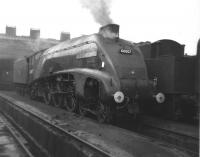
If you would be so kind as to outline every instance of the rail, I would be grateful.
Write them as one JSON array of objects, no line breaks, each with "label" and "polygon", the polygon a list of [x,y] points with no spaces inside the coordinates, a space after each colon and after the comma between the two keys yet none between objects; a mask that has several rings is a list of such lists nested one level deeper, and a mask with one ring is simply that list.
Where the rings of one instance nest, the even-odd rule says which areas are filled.
[{"label": "rail", "polygon": [[[103,150],[95,145],[94,145],[83,139],[82,139],[79,137],[58,126],[58,123],[54,121],[50,120],[46,118],[46,119],[38,114],[37,114],[31,110],[17,103],[13,104],[10,100],[9,102],[9,98],[2,97],[0,96],[4,101],[6,104],[7,105],[11,105],[15,108],[17,107],[18,109],[23,110],[24,113],[27,114],[28,114],[35,118],[39,121],[45,124],[46,126],[51,128],[57,132],[59,132],[61,134],[71,138],[77,142],[79,142],[79,144],[85,147],[89,147],[88,148],[87,150],[91,150],[92,154],[94,154],[100,157],[102,156],[105,157],[114,157],[114,155],[113,155],[108,152]],[[8,119],[8,116],[7,117]]]}]

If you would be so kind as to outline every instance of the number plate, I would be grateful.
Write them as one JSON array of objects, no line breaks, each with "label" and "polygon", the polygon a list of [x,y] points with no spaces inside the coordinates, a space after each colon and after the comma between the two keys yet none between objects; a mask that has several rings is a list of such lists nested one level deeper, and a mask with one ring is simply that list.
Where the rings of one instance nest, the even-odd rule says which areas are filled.
[{"label": "number plate", "polygon": [[125,54],[132,54],[132,50],[130,49],[120,49],[120,53]]}]

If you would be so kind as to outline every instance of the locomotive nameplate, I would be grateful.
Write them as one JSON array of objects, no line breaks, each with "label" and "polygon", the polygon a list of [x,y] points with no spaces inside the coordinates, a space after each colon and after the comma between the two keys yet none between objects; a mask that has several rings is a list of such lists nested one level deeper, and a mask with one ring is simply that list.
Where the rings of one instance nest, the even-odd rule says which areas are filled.
[{"label": "locomotive nameplate", "polygon": [[130,49],[120,49],[120,53],[123,54],[130,54],[131,55],[132,54],[132,50]]}]

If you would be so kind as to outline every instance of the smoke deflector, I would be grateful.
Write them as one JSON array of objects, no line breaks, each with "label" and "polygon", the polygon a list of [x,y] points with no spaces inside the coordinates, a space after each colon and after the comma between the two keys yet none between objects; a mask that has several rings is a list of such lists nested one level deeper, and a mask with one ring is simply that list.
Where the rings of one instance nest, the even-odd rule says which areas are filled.
[{"label": "smoke deflector", "polygon": [[102,26],[99,30],[99,34],[101,34],[104,38],[117,39],[119,38],[119,25],[115,24],[107,24],[109,25]]}]

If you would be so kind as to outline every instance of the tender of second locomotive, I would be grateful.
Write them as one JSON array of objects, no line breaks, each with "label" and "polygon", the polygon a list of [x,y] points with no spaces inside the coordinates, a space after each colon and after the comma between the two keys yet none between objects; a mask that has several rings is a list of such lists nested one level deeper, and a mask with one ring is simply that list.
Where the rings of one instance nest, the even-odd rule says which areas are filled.
[{"label": "tender of second locomotive", "polygon": [[184,55],[184,46],[175,41],[171,40],[164,39],[153,43],[147,43],[149,42],[139,44],[140,47],[145,57],[145,61],[147,66],[148,75],[150,79],[156,80],[156,90],[161,92],[165,94],[165,102],[161,104],[157,104],[146,106],[145,112],[151,112],[155,115],[156,114],[167,117],[175,119],[183,119],[187,121],[193,121],[198,118],[198,111],[199,105],[197,105],[198,85],[199,78],[197,77],[199,72],[197,63],[198,55],[190,56]]}]

